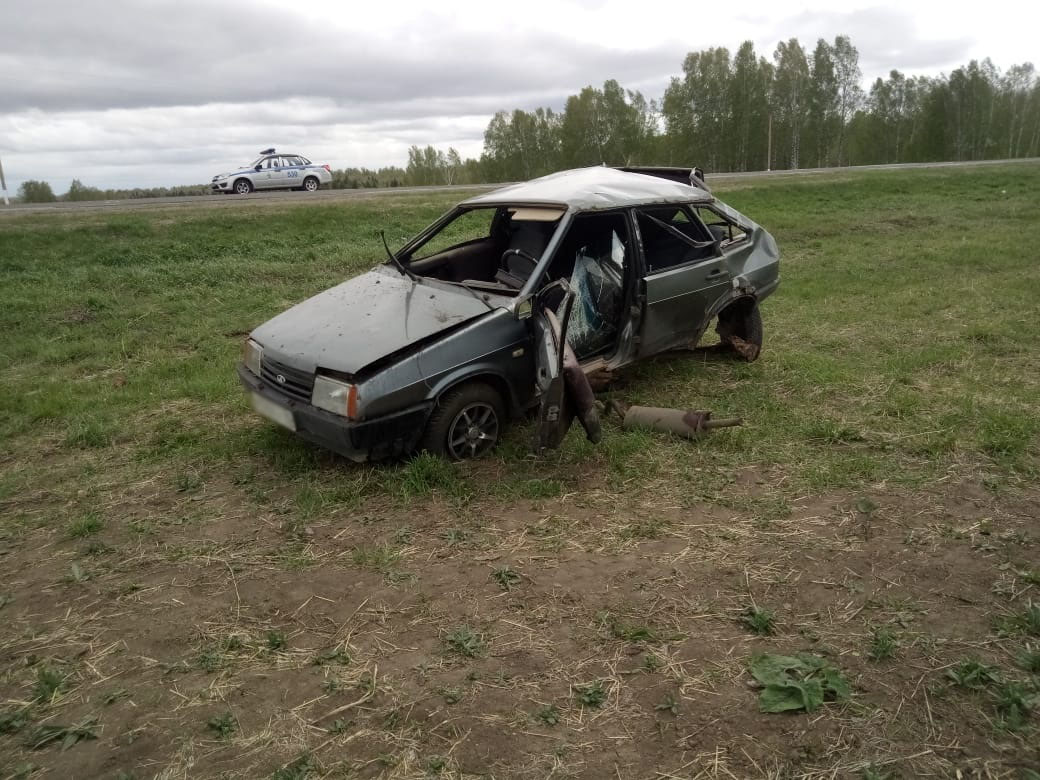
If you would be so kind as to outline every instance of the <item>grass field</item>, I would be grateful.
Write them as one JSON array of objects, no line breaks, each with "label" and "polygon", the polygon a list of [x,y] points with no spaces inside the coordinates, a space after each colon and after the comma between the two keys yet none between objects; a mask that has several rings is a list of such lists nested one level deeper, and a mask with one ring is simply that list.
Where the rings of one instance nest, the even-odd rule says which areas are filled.
[{"label": "grass field", "polygon": [[[1040,777],[1040,344],[1040,165],[1009,168],[856,173],[719,187],[719,196],[772,230],[781,247],[783,284],[763,308],[767,342],[759,362],[747,364],[696,353],[657,359],[622,374],[602,397],[743,416],[747,424],[695,443],[607,426],[604,443],[593,447],[574,429],[558,453],[529,456],[530,425],[516,424],[495,456],[457,466],[424,456],[385,466],[356,466],[311,447],[252,415],[233,375],[242,339],[251,328],[295,302],[372,265],[382,254],[378,229],[398,244],[455,202],[452,194],[401,195],[335,203],[0,217],[0,442],[0,777],[212,777],[781,778]],[[780,686],[807,697],[814,712],[763,713],[749,665],[760,654],[808,653],[826,665],[831,695],[816,708],[817,671]]]}]

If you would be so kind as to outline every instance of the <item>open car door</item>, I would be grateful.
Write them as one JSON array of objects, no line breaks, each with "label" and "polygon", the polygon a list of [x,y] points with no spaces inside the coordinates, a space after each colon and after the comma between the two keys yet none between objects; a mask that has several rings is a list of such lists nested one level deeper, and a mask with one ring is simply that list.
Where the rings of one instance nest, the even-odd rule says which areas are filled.
[{"label": "open car door", "polygon": [[[566,281],[559,280],[541,291],[535,298],[532,319],[536,347],[535,356],[536,384],[540,397],[540,403],[534,445],[536,451],[559,446],[570,427],[576,411],[590,440],[597,444],[601,439],[600,422],[594,404],[594,396],[586,376],[565,339],[575,296]],[[561,293],[562,298],[555,311],[546,303]]]}]

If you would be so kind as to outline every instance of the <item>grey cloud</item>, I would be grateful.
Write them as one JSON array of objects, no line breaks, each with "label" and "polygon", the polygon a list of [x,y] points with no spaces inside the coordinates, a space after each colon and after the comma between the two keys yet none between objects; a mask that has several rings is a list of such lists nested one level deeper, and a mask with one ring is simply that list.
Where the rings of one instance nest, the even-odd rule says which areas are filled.
[{"label": "grey cloud", "polygon": [[[310,22],[290,11],[233,3],[111,1],[101,19],[89,3],[64,4],[55,0],[35,0],[10,18],[0,68],[21,74],[0,93],[0,110],[15,111],[36,108],[50,111],[232,103],[249,104],[295,97],[328,98],[345,106],[396,105],[399,113],[425,114],[431,101],[480,101],[480,109],[512,107],[513,93],[545,92],[553,96],[566,94],[607,74],[622,81],[652,78],[677,69],[685,52],[676,45],[635,52],[623,52],[570,40],[560,34],[499,32],[492,37],[474,33],[442,32],[412,41],[383,41],[360,30],[336,30]],[[42,47],[39,30],[47,31]]]},{"label": "grey cloud", "polygon": [[954,67],[964,64],[966,52],[975,40],[967,36],[951,39],[931,40],[925,39],[911,15],[901,10],[877,7],[850,11],[804,12],[784,20],[776,26],[780,29],[798,30],[801,44],[811,51],[820,36],[831,41],[835,35],[847,34],[860,53],[860,65],[865,75],[886,73],[893,69],[908,71]]}]

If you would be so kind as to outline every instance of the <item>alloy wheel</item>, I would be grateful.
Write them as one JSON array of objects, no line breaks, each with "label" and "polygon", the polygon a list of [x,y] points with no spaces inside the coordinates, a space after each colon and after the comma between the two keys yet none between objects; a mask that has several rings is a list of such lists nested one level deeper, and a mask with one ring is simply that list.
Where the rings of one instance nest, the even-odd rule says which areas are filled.
[{"label": "alloy wheel", "polygon": [[455,459],[474,458],[490,450],[498,440],[499,422],[495,410],[490,404],[483,402],[474,402],[464,407],[456,416],[448,430],[447,447],[450,456]]}]

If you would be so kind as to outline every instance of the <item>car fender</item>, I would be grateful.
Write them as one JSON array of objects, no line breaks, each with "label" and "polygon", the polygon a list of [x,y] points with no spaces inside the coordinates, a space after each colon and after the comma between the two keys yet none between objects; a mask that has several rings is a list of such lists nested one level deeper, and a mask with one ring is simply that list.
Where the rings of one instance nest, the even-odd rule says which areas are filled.
[{"label": "car fender", "polygon": [[479,361],[458,368],[438,378],[437,382],[431,386],[427,399],[437,402],[447,392],[460,385],[470,381],[484,381],[496,388],[503,395],[503,399],[515,416],[521,409],[521,401],[514,385],[515,379],[508,376],[497,363],[490,361]]},{"label": "car fender", "polygon": [[741,299],[748,299],[757,305],[758,297],[754,287],[739,277],[734,282],[743,282],[742,286],[735,286],[729,289],[715,301],[707,311],[703,326],[704,330],[720,312]]}]

